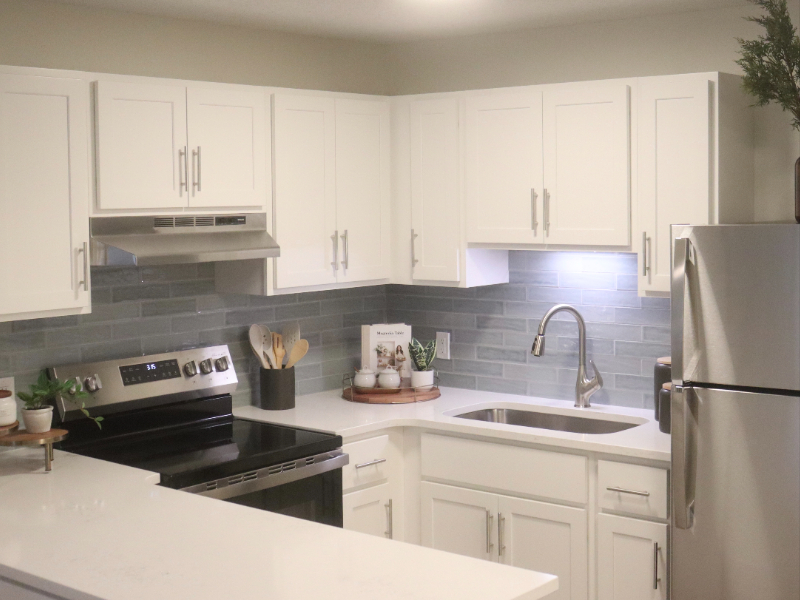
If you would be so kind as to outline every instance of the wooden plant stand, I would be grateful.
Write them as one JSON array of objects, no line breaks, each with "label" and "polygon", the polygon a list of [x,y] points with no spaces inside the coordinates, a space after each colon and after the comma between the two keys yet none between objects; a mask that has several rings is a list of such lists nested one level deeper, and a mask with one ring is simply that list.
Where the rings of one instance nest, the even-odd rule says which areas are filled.
[{"label": "wooden plant stand", "polygon": [[[52,429],[47,432],[41,433],[29,433],[25,431],[20,432],[12,430],[5,434],[0,434],[0,446],[44,446],[45,452],[45,471],[48,472],[52,470],[52,463],[54,459],[53,444],[63,440],[68,436],[68,431],[63,429]],[[18,422],[16,426],[7,426],[16,429]]]}]

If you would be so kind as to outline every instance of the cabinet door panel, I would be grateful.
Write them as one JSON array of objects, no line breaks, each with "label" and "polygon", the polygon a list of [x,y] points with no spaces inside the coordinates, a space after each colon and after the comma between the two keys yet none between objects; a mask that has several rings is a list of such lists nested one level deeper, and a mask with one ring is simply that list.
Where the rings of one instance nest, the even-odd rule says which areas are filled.
[{"label": "cabinet door panel", "polygon": [[149,209],[183,207],[188,205],[188,193],[181,183],[185,175],[185,165],[181,153],[187,148],[186,88],[178,86],[122,83],[101,81],[97,85],[97,159],[98,205],[100,209]]},{"label": "cabinet door panel", "polygon": [[544,503],[500,496],[498,511],[499,526],[502,530],[499,549],[501,563],[556,575],[559,579],[559,590],[552,595],[553,600],[583,600],[587,598],[588,578],[587,513],[585,509],[571,508]]},{"label": "cabinet door panel", "polygon": [[267,135],[265,95],[263,91],[248,91],[189,88],[187,94],[188,130],[190,166],[190,190],[189,205],[193,207],[262,207],[266,200],[267,163],[266,154]]},{"label": "cabinet door panel", "polygon": [[461,220],[459,170],[459,104],[457,99],[442,100],[420,100],[411,103],[411,177],[413,245],[413,255],[417,263],[412,265],[413,279],[459,282],[459,257],[461,233]]},{"label": "cabinet door panel", "polygon": [[487,493],[426,482],[420,484],[422,517],[422,545],[437,549],[482,559],[495,560],[497,555],[494,534],[494,520],[497,509],[497,496]]},{"label": "cabinet door panel", "polygon": [[382,279],[387,277],[390,265],[390,227],[389,116],[389,104],[383,101],[336,100],[336,177],[337,223],[342,245],[339,281],[344,282]]},{"label": "cabinet door panel", "polygon": [[540,92],[494,94],[467,99],[466,126],[466,155],[467,241],[475,243],[532,243],[541,241],[542,151],[542,97]]},{"label": "cabinet door panel", "polygon": [[630,241],[629,221],[630,167],[629,89],[626,84],[578,86],[544,92],[543,102],[544,178],[547,229],[545,241],[554,244],[599,245],[628,245]]},{"label": "cabinet door panel", "polygon": [[598,600],[665,600],[667,585],[666,563],[667,557],[667,525],[602,514],[598,518]]},{"label": "cabinet door panel", "polygon": [[709,223],[712,190],[709,179],[711,155],[709,145],[710,82],[702,74],[643,79],[639,84],[638,203],[641,233],[647,240],[647,264],[643,266],[644,253],[640,251],[639,290],[668,292],[670,288],[670,225],[675,224],[703,225]]},{"label": "cabinet door panel", "polygon": [[287,96],[278,94],[274,97],[275,177],[275,216],[274,235],[281,248],[281,256],[275,260],[276,288],[283,288],[336,283],[336,267],[332,266],[339,240],[333,237],[336,231],[335,142],[334,99],[303,96]]},{"label": "cabinet door panel", "polygon": [[88,222],[89,202],[89,87],[85,81],[27,76],[0,75],[0,232],[0,315],[83,308],[91,305],[88,284],[78,285],[89,276],[84,246],[89,240]]},{"label": "cabinet door panel", "polygon": [[393,528],[390,520],[392,516],[392,504],[389,482],[380,485],[343,495],[343,523],[344,529],[352,530],[377,536],[392,538]]}]

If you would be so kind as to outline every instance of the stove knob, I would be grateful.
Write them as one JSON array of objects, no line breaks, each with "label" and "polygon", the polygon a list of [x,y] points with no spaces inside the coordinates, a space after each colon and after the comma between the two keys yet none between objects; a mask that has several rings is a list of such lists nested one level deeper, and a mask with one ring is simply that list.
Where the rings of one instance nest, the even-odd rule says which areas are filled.
[{"label": "stove knob", "polygon": [[98,391],[102,388],[102,384],[101,380],[97,374],[91,376],[86,378],[84,382],[85,387],[88,391],[93,393]]},{"label": "stove knob", "polygon": [[212,366],[212,362],[210,358],[202,361],[199,364],[201,372],[204,374],[210,374],[213,370]]},{"label": "stove knob", "polygon": [[197,373],[197,367],[194,361],[188,361],[183,367],[184,374],[188,377],[194,377]]},{"label": "stove knob", "polygon": [[217,372],[223,372],[229,369],[229,363],[227,357],[223,356],[215,360],[215,368]]}]

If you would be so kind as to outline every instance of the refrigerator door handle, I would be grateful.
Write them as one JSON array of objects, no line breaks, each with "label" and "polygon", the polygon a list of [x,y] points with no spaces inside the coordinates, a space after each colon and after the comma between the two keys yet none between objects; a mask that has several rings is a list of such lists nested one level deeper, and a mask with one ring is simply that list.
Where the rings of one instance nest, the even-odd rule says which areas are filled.
[{"label": "refrigerator door handle", "polygon": [[672,377],[673,385],[684,385],[684,374],[683,370],[684,362],[684,329],[686,278],[687,267],[691,254],[691,244],[688,238],[675,238],[675,228],[673,228],[673,263],[671,279],[671,349]]},{"label": "refrigerator door handle", "polygon": [[695,494],[695,476],[696,472],[695,433],[696,397],[691,387],[686,387],[673,385],[671,397],[671,444],[672,464],[671,483],[673,518],[674,526],[678,529],[691,529],[693,522],[693,509]]}]

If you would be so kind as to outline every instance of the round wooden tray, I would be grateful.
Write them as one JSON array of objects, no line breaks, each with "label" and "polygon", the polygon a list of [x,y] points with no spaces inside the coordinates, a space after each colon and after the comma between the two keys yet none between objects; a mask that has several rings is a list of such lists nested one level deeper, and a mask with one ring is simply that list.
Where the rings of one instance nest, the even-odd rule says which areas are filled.
[{"label": "round wooden tray", "polygon": [[370,392],[365,392],[359,391],[365,388],[355,388],[351,387],[344,388],[342,396],[345,400],[354,402],[378,404],[401,404],[427,401],[439,398],[441,394],[439,388],[435,386],[423,388],[401,388],[394,390],[396,393],[386,393],[378,388]]}]

